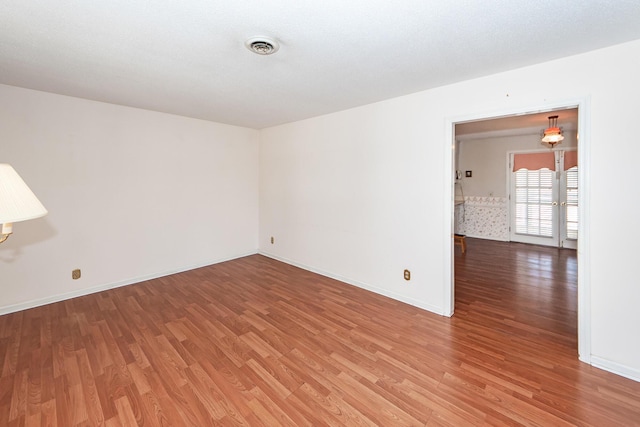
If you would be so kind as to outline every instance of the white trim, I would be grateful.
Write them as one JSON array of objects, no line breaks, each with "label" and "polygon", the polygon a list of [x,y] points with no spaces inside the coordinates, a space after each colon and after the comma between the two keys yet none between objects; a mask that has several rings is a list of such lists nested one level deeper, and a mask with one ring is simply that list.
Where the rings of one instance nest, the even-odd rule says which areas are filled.
[{"label": "white trim", "polygon": [[196,264],[166,271],[133,278],[122,281],[115,282],[55,295],[48,297],[32,300],[17,304],[5,306],[0,306],[0,315],[3,315],[33,308],[49,304],[66,300],[120,287],[134,284],[191,270],[256,254],[256,251],[226,258],[206,261]]},{"label": "white trim", "polygon": [[590,97],[586,97],[578,103],[578,147],[579,213],[579,224],[577,248],[578,266],[578,348],[579,360],[591,364],[591,277],[589,268],[590,264],[590,190],[591,186],[589,173],[591,166],[590,160],[591,146],[591,134],[590,130],[591,116],[591,108]]},{"label": "white trim", "polygon": [[509,240],[508,239],[504,239],[492,236],[479,235],[472,233],[465,233],[465,236],[469,238],[476,238],[485,240],[498,241],[505,242],[509,242]]},{"label": "white trim", "polygon": [[600,358],[595,356],[591,356],[591,362],[592,366],[596,367],[630,379],[636,381],[640,382],[640,370],[636,369],[605,359]]},{"label": "white trim", "polygon": [[[457,141],[467,141],[480,139],[495,138],[529,135],[543,136],[541,134],[546,126],[546,125],[540,126],[523,128],[509,129],[482,132],[459,135],[455,136]],[[562,128],[563,132],[578,130],[572,126],[563,126]]]},{"label": "white trim", "polygon": [[[468,141],[480,139],[495,138],[508,137],[512,136],[533,135],[540,135],[541,131],[545,126],[538,126],[534,127],[491,131],[455,136],[457,141]],[[563,128],[564,131],[569,129]]]},{"label": "white trim", "polygon": [[505,208],[508,202],[508,197],[483,196],[464,196],[464,205],[469,206],[479,207],[498,208]]},{"label": "white trim", "polygon": [[308,271],[360,288],[413,306],[438,314],[443,315],[442,310],[438,307],[426,304],[418,300],[412,299],[396,293],[370,285],[366,283],[351,279],[322,270],[296,261],[263,251],[259,251],[258,253],[264,256],[302,269]]},{"label": "white trim", "polygon": [[[519,115],[531,114],[578,107],[578,161],[581,166],[579,170],[579,185],[581,189],[579,196],[579,212],[580,222],[577,255],[579,260],[578,265],[578,348],[579,360],[591,364],[591,296],[589,262],[590,249],[589,235],[590,221],[589,214],[590,200],[589,196],[590,184],[589,177],[587,173],[590,169],[590,121],[591,113],[590,96],[580,98],[568,99],[562,102],[490,112],[482,112],[456,117],[449,117],[445,119],[445,150],[444,165],[451,164],[451,154],[450,145],[455,139],[454,124],[459,123]],[[454,219],[451,211],[454,201],[454,194],[451,183],[454,166],[445,171],[445,224],[443,228],[443,235],[445,240],[444,259],[445,279],[443,309],[449,309],[453,315],[455,301],[453,297],[455,285],[454,281],[453,244],[451,237]]]},{"label": "white trim", "polygon": [[505,182],[506,186],[506,201],[507,209],[506,207],[507,221],[507,241],[510,241],[511,237],[512,217],[511,201],[512,195],[512,162],[514,161],[513,152],[511,151],[507,151],[506,156],[506,164],[507,168],[505,176],[506,178]]},{"label": "white trim", "polygon": [[[445,167],[444,196],[443,207],[444,205],[443,244],[443,286],[442,290],[443,296],[442,309],[437,311],[448,317],[453,316],[455,303],[454,268],[453,260],[454,254],[453,238],[455,227],[455,211],[454,207],[455,189],[455,160],[457,153],[455,153],[456,148],[455,133],[455,122],[451,120],[445,119],[445,136],[444,163]],[[445,165],[449,165],[448,169]]]}]

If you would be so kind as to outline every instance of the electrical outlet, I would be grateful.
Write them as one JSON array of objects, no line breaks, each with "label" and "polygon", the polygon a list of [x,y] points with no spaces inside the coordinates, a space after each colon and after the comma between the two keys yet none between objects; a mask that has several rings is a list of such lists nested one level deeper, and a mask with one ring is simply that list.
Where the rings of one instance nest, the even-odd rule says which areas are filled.
[{"label": "electrical outlet", "polygon": [[79,269],[74,269],[72,272],[72,279],[75,280],[79,279],[81,276],[81,270]]},{"label": "electrical outlet", "polygon": [[270,239],[271,244],[274,244],[274,238],[273,235]]},{"label": "electrical outlet", "polygon": [[407,269],[405,269],[404,272],[404,279],[408,281],[411,279],[411,274],[409,270]]}]

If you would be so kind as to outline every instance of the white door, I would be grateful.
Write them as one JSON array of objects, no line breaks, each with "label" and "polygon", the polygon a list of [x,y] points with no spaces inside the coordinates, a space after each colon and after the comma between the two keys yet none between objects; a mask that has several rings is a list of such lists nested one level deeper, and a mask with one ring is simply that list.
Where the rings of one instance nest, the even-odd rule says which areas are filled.
[{"label": "white door", "polygon": [[[576,164],[561,172],[559,209],[560,217],[560,227],[559,246],[573,249],[577,249],[578,227],[578,167]],[[563,164],[566,162],[560,162]]]},{"label": "white door", "polygon": [[[565,162],[564,151],[540,153],[516,153],[510,155],[510,240],[512,241],[558,247],[577,248],[578,215],[578,166]],[[514,156],[521,156],[520,159],[528,157],[535,158],[526,167],[513,170],[513,165],[518,163]],[[565,171],[565,166],[571,166]]]}]

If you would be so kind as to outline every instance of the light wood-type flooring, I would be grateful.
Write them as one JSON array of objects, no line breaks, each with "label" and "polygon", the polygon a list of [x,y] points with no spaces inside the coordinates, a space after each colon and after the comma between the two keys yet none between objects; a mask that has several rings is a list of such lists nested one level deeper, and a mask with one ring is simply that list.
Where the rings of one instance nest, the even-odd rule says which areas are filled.
[{"label": "light wood-type flooring", "polygon": [[599,427],[640,425],[640,384],[577,361],[576,316],[576,251],[469,239],[465,256],[456,248],[456,314],[450,319],[257,255],[7,315],[0,316],[0,426],[123,426],[134,425],[213,426],[217,425],[276,426],[467,426],[484,425],[595,426]]}]

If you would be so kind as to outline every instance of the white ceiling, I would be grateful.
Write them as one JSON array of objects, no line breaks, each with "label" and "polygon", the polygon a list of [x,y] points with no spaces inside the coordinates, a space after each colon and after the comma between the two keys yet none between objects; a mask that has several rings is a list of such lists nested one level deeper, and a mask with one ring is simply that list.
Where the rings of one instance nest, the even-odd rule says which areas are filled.
[{"label": "white ceiling", "polygon": [[[262,128],[333,112],[418,91],[633,40],[640,39],[640,0],[405,0],[394,2],[387,0],[240,0],[2,0],[0,7],[0,83],[254,128]],[[246,39],[258,35],[273,37],[281,43],[280,51],[271,56],[257,56],[243,47]]]}]

